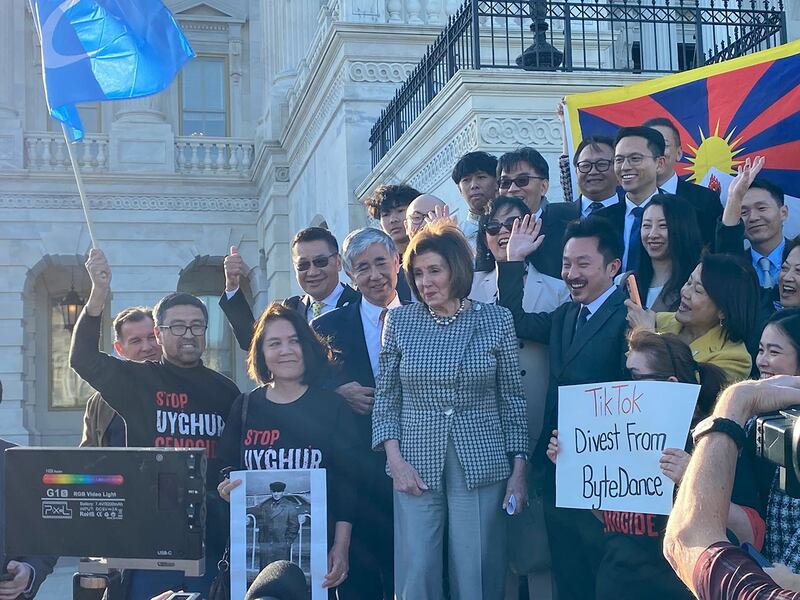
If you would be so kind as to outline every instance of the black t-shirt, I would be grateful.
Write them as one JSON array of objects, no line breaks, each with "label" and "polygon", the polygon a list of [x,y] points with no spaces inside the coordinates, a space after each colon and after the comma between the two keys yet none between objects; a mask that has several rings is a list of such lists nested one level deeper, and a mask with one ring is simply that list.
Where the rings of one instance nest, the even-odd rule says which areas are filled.
[{"label": "black t-shirt", "polygon": [[[668,516],[625,512],[602,511],[605,539],[605,551],[598,571],[596,600],[648,600],[655,598],[666,600],[688,600],[694,597],[676,575],[663,555],[663,540]],[[754,482],[753,465],[749,456],[742,454],[737,462],[731,501],[736,504],[760,510],[761,504],[757,488]]]},{"label": "black t-shirt", "polygon": [[250,393],[244,426],[242,426],[242,407],[244,394],[235,399],[220,447],[220,457],[225,466],[246,470],[326,468],[329,520],[353,522],[357,497],[353,456],[358,441],[354,416],[341,396],[331,391],[310,387],[299,399],[287,404],[279,404],[266,399],[266,387],[260,387]]},{"label": "black t-shirt", "polygon": [[128,447],[177,447],[205,449],[208,460],[207,484],[208,490],[216,490],[221,466],[218,454],[218,447],[233,400],[240,394],[237,386],[225,376],[202,365],[190,368],[181,368],[166,361],[141,363],[116,359],[98,350],[101,319],[83,313],[76,325],[70,356],[70,364],[80,376],[102,395],[109,405],[117,411],[126,422]]}]

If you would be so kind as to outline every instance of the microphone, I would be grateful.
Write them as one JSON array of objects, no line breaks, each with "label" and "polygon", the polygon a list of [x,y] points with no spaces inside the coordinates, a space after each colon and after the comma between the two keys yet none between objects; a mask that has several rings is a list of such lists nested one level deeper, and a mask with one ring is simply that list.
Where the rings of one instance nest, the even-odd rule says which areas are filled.
[{"label": "microphone", "polygon": [[297,564],[284,560],[279,560],[271,563],[261,570],[248,590],[244,600],[306,600],[309,596],[309,590],[304,573]]}]

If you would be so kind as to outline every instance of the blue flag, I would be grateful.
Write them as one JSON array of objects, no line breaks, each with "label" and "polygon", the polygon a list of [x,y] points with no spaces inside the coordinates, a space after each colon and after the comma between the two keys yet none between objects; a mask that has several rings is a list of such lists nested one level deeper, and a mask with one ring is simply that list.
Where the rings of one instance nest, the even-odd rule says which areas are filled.
[{"label": "blue flag", "polygon": [[50,115],[66,124],[67,133],[76,141],[82,139],[84,133],[75,103],[135,98],[156,93],[168,86],[182,66],[195,54],[172,15],[160,0],[31,0],[34,16],[41,38],[45,91]]}]

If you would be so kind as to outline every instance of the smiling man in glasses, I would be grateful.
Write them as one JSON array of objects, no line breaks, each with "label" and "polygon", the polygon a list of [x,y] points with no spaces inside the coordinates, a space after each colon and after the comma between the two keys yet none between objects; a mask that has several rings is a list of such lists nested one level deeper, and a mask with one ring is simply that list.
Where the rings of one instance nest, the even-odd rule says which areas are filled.
[{"label": "smiling man in glasses", "polygon": [[[283,305],[298,311],[310,322],[317,317],[338,308],[346,306],[360,298],[360,293],[348,285],[341,283],[339,279],[342,263],[336,238],[329,230],[321,227],[308,227],[299,231],[291,241],[291,256],[297,282],[306,294],[293,296],[283,301]],[[231,251],[224,261],[226,285],[219,304],[230,324],[239,345],[245,351],[249,350],[255,319],[252,310],[240,288],[240,280],[249,273],[249,269],[244,262],[236,247],[231,247]]]},{"label": "smiling man in glasses", "polygon": [[74,330],[70,355],[70,366],[89,384],[100,393],[107,403],[126,421],[128,447],[180,447],[204,449],[208,458],[207,499],[207,574],[200,578],[184,578],[183,573],[168,571],[163,572],[135,571],[130,574],[131,598],[149,598],[166,589],[181,589],[207,595],[227,539],[227,523],[216,490],[222,465],[218,457],[218,444],[233,401],[239,394],[237,386],[225,376],[204,366],[201,358],[206,348],[207,308],[200,299],[190,294],[176,292],[163,297],[153,309],[155,338],[162,351],[161,361],[139,362],[117,359],[99,350],[102,315],[110,292],[111,270],[103,251],[91,249],[86,266],[92,285],[90,296]]}]

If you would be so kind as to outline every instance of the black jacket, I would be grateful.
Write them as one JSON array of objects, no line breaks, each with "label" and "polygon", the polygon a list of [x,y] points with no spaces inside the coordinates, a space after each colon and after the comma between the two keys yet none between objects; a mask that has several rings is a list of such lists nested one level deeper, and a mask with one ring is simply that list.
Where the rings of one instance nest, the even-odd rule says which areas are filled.
[{"label": "black jacket", "polygon": [[[233,330],[235,336],[239,345],[243,350],[248,351],[252,340],[255,316],[240,288],[229,300],[225,292],[220,296],[219,304]],[[301,296],[297,295],[284,300],[283,305],[298,311],[305,317],[313,301],[310,296],[306,295]],[[337,303],[337,308],[348,305],[361,297],[360,293],[348,285],[340,284],[345,288]]]},{"label": "black jacket", "polygon": [[498,264],[498,303],[512,311],[517,337],[549,345],[550,375],[542,432],[536,452],[536,456],[542,457],[552,430],[557,428],[558,386],[623,380],[627,378],[626,355],[627,310],[624,305],[625,295],[621,289],[616,289],[588,321],[578,335],[574,335],[580,304],[576,302],[565,303],[552,312],[527,313],[522,309],[524,262],[507,262]]},{"label": "black jacket", "polygon": [[714,249],[716,225],[722,215],[723,209],[719,194],[705,187],[683,180],[679,178],[676,190],[676,194],[689,202],[696,210],[698,224],[704,245],[710,248]]}]

